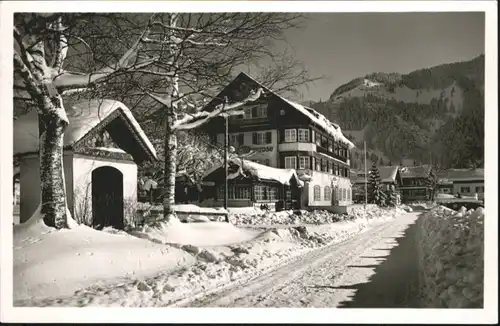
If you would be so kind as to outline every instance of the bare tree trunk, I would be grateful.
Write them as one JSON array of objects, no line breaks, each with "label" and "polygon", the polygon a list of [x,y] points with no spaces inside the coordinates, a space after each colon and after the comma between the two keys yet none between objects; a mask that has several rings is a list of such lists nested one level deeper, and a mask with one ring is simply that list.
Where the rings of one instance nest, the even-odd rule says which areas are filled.
[{"label": "bare tree trunk", "polygon": [[[63,142],[64,132],[68,124],[64,109],[62,106],[62,101],[59,97],[59,101],[50,102],[46,100],[45,106],[46,110],[39,115],[40,139],[40,170],[41,192],[41,212],[46,225],[60,229],[68,227],[67,204],[64,172],[63,165]],[[53,102],[59,102],[59,105],[55,103]]]},{"label": "bare tree trunk", "polygon": [[164,194],[163,203],[164,217],[167,222],[169,222],[176,217],[174,209],[175,201],[175,192],[176,170],[177,144],[177,137],[176,133],[172,128],[172,123],[168,120],[166,124],[165,143],[165,164],[164,187]]}]

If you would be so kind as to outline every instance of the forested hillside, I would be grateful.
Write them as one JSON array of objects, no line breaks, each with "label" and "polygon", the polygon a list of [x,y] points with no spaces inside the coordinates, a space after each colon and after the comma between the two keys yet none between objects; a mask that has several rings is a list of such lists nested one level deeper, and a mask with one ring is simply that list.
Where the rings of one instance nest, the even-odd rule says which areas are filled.
[{"label": "forested hillside", "polygon": [[447,64],[415,71],[405,75],[394,73],[374,73],[351,81],[335,89],[327,102],[312,103],[311,106],[340,125],[348,138],[354,141],[358,147],[353,153],[353,168],[362,166],[363,141],[367,142],[370,160],[385,164],[398,164],[402,158],[412,158],[418,163],[439,163],[444,167],[463,167],[484,166],[484,54],[470,61]]}]

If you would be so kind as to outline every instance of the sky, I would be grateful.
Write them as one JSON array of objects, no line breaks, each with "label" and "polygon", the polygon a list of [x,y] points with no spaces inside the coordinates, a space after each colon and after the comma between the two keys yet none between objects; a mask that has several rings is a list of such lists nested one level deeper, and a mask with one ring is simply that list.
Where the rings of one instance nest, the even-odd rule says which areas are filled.
[{"label": "sky", "polygon": [[470,60],[484,53],[485,23],[484,13],[464,12],[453,13],[449,12],[428,12],[426,13],[317,13],[309,14],[304,26],[300,29],[286,32],[285,36],[289,46],[306,66],[312,76],[325,76],[326,78],[301,89],[302,101],[328,99],[331,93],[339,86],[353,79],[374,72],[392,72],[407,73],[417,69],[427,68],[441,64]]}]

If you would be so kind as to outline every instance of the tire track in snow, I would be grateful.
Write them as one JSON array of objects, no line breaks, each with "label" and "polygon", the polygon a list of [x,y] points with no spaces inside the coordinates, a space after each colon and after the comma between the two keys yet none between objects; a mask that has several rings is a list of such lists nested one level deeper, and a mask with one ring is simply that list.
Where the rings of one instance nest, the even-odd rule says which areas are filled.
[{"label": "tire track in snow", "polygon": [[390,222],[375,226],[360,234],[343,242],[330,245],[305,254],[285,266],[280,267],[246,282],[214,294],[182,305],[188,307],[251,307],[256,306],[279,307],[301,307],[308,306],[308,301],[304,301],[303,297],[314,297],[314,293],[310,292],[305,286],[306,280],[321,280],[327,275],[339,280],[346,271],[346,266],[355,261],[364,252],[380,242],[385,236],[394,235],[416,220],[418,216],[414,213],[400,216]]}]

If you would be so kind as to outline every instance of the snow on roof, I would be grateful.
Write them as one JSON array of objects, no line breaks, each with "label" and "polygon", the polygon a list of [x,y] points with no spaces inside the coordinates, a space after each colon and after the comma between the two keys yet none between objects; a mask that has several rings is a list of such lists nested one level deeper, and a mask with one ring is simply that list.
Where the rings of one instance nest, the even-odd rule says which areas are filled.
[{"label": "snow on roof", "polygon": [[[281,169],[268,166],[247,160],[242,159],[238,158],[231,158],[228,162],[229,166],[233,165],[238,167],[237,171],[233,173],[228,173],[228,179],[233,179],[239,176],[246,176],[250,175],[260,180],[275,181],[280,183],[284,185],[290,185],[290,181],[294,178],[300,188],[304,185],[304,183],[297,174],[295,169]],[[223,165],[219,165],[212,173],[219,169],[223,167]]]},{"label": "snow on roof", "polygon": [[401,169],[401,174],[402,178],[422,177],[426,177],[430,171],[432,166],[428,165],[423,165],[419,166],[405,167]]},{"label": "snow on roof", "polygon": [[[123,113],[136,131],[138,135],[152,155],[157,158],[156,151],[130,110],[123,103],[113,100],[88,100],[75,103],[66,107],[66,112],[69,120],[69,124],[64,135],[64,147],[70,147],[83,137],[114,111],[119,110]],[[31,111],[14,121],[14,154],[18,154],[34,152],[38,152],[39,148],[38,125],[38,118],[36,109]]]},{"label": "snow on roof", "polygon": [[478,168],[476,169],[450,169],[442,171],[436,173],[439,179],[446,179],[452,181],[457,180],[455,181],[462,180],[484,180],[484,168]]},{"label": "snow on roof", "polygon": [[300,186],[303,186],[303,182],[299,178],[297,174],[295,169],[281,169],[268,166],[247,160],[235,158],[229,162],[240,166],[244,172],[249,172],[253,175],[262,180],[269,180],[276,181],[282,184],[286,185],[290,185],[290,180],[294,178]]},{"label": "snow on roof", "polygon": [[252,77],[242,71],[238,76],[244,76],[249,79],[256,83],[262,87],[268,92],[274,95],[282,100],[303,114],[307,117],[314,123],[323,129],[336,140],[345,143],[350,149],[356,146],[344,136],[341,130],[340,126],[332,122],[323,115],[311,108],[302,105],[287,99],[266,87]]},{"label": "snow on roof", "polygon": [[277,94],[275,94],[300,112],[307,116],[310,120],[323,129],[336,140],[347,144],[350,149],[354,148],[356,146],[345,137],[341,131],[341,127],[333,123],[323,115],[311,108],[303,106],[295,102],[289,100]]},{"label": "snow on roof", "polygon": [[[380,177],[381,178],[381,182],[395,182],[399,166],[380,166],[376,168],[378,168]],[[357,177],[355,178],[355,182],[358,183],[364,183],[365,181],[365,176],[364,172],[359,172],[361,173],[357,173]]]}]

